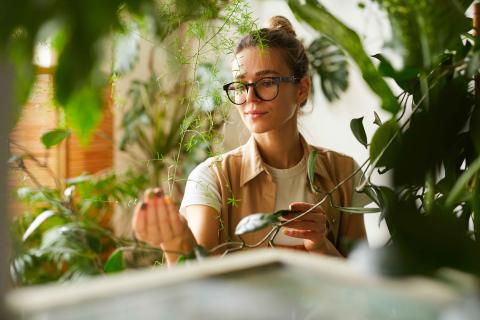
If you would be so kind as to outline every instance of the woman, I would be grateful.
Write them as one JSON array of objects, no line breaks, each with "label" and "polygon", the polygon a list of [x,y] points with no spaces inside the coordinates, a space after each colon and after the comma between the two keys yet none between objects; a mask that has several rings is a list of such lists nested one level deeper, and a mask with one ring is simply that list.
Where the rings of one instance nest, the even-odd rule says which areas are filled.
[{"label": "woman", "polygon": [[[133,227],[137,238],[166,251],[167,262],[172,265],[178,256],[172,252],[190,252],[196,242],[208,249],[230,240],[235,240],[234,231],[237,224],[244,217],[257,212],[272,212],[282,209],[305,211],[313,206],[324,194],[350,175],[357,167],[352,158],[329,150],[309,146],[298,131],[297,118],[301,107],[305,105],[309,95],[311,83],[308,73],[308,59],[304,48],[288,20],[282,17],[273,17],[270,22],[270,27],[244,37],[237,47],[232,68],[235,81],[224,86],[229,99],[236,105],[242,119],[251,134],[250,140],[243,146],[219,156],[208,159],[193,170],[189,177],[180,210],[181,214],[159,188],[146,193],[143,203],[135,209]],[[336,256],[346,255],[349,242],[365,238],[365,231],[362,216],[342,214],[326,203],[282,229],[274,241],[276,245]],[[332,201],[339,206],[362,205],[366,202],[353,192],[355,183],[351,178],[332,194]],[[306,159],[312,150],[318,151],[315,166],[315,182],[321,193],[311,193],[307,179]],[[262,230],[242,236],[246,243],[253,244],[262,239],[269,230]],[[284,218],[289,219],[293,217],[293,213]]]}]

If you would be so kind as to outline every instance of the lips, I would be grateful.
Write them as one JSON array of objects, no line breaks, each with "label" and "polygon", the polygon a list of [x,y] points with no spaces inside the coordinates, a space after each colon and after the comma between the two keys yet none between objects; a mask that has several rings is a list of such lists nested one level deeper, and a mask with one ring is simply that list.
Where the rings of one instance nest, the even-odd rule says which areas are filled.
[{"label": "lips", "polygon": [[246,112],[245,111],[245,115],[252,118],[257,118],[262,116],[266,114],[267,114],[267,112],[257,111],[252,111],[254,110]]}]

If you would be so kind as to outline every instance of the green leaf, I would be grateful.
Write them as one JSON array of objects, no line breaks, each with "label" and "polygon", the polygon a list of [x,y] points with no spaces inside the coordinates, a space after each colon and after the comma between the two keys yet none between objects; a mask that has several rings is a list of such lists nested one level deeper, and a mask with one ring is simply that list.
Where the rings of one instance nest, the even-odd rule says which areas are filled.
[{"label": "green leaf", "polygon": [[44,146],[48,149],[60,143],[70,135],[70,131],[65,129],[55,129],[53,130],[48,132],[42,135],[41,140]]},{"label": "green leaf", "polygon": [[317,150],[313,150],[309,155],[307,163],[307,175],[310,185],[311,190],[314,194],[315,193],[319,192],[318,188],[315,186],[314,181],[315,166],[317,154],[318,152]]},{"label": "green leaf", "polygon": [[[428,68],[436,64],[439,60],[442,53],[448,49],[453,50],[461,44],[459,35],[466,32],[470,29],[472,24],[470,20],[465,17],[465,12],[472,2],[471,0],[447,0],[443,1],[431,0],[416,1],[410,0],[399,1],[395,0],[375,0],[388,14],[393,33],[394,49],[403,54],[403,65],[409,67]],[[455,23],[444,23],[447,21],[455,21]]]},{"label": "green leaf", "polygon": [[352,119],[350,123],[350,127],[355,137],[361,144],[367,148],[368,145],[366,133],[363,124],[363,117],[360,118]]},{"label": "green leaf", "polygon": [[20,30],[10,37],[7,48],[10,60],[13,64],[14,88],[13,86],[14,98],[14,117],[12,122],[12,126],[20,118],[21,111],[29,96],[36,78],[36,72],[35,67],[33,64],[33,38],[24,30]]},{"label": "green leaf", "polygon": [[480,153],[480,104],[479,104],[477,105],[476,105],[471,115],[470,122],[470,136],[474,145],[475,149],[479,155]]},{"label": "green leaf", "polygon": [[322,90],[328,101],[333,101],[338,99],[341,93],[345,91],[348,87],[348,77],[349,75],[347,58],[343,51],[331,40],[324,36],[321,36],[312,42],[307,50],[310,58],[310,62],[313,68],[319,76]]},{"label": "green leaf", "polygon": [[297,18],[306,22],[316,30],[323,34],[327,35],[338,45],[349,54],[361,71],[364,79],[373,92],[379,96],[382,102],[382,107],[386,110],[394,114],[398,112],[400,108],[396,99],[390,88],[375,67],[369,57],[364,50],[359,36],[352,30],[332,15],[316,0],[308,0],[302,5],[299,0],[290,0],[287,2]]},{"label": "green leaf", "polygon": [[468,168],[457,180],[447,197],[445,204],[448,208],[453,208],[458,201],[463,195],[466,186],[469,182],[480,169],[480,156],[475,159]]},{"label": "green leaf", "polygon": [[361,192],[367,194],[369,198],[373,201],[379,206],[381,206],[381,202],[379,194],[380,194],[379,188],[373,185],[366,185]]},{"label": "green leaf", "polygon": [[106,262],[104,266],[104,270],[106,274],[119,272],[125,270],[123,255],[122,251],[120,249],[116,249],[110,256]]},{"label": "green leaf", "polygon": [[94,130],[100,122],[102,117],[102,93],[101,89],[93,87],[84,87],[84,88],[75,92],[70,98],[65,108],[65,112],[68,125],[71,126],[81,142],[85,145],[89,142],[90,137]]},{"label": "green leaf", "polygon": [[272,214],[262,213],[254,213],[243,218],[238,224],[235,231],[235,235],[240,235],[256,231],[263,229],[280,221],[278,216]]},{"label": "green leaf", "polygon": [[389,188],[381,185],[378,189],[380,204],[379,206],[383,209],[380,215],[378,223],[380,224],[383,219],[386,223],[391,235],[394,231],[394,227],[391,220],[391,213],[396,205],[396,195],[393,190]]},{"label": "green leaf", "polygon": [[396,160],[397,159],[400,142],[399,131],[400,129],[396,120],[392,118],[377,129],[372,139],[370,146],[370,159],[376,167],[384,167],[391,168]]},{"label": "green leaf", "polygon": [[373,123],[379,126],[381,126],[383,124],[380,118],[376,112],[374,110],[374,115],[375,119]]},{"label": "green leaf", "polygon": [[417,79],[420,69],[412,67],[407,67],[400,71],[395,70],[389,61],[381,54],[376,54],[372,56],[380,61],[378,68],[382,75],[386,77],[392,78],[402,90],[412,93],[418,81]]},{"label": "green leaf", "polygon": [[199,245],[195,245],[193,249],[194,254],[195,258],[199,261],[203,260],[208,257],[208,252],[203,246]]},{"label": "green leaf", "polygon": [[30,225],[29,225],[22,238],[22,241],[25,242],[36,229],[46,220],[56,214],[55,213],[55,212],[51,210],[45,210],[34,219]]},{"label": "green leaf", "polygon": [[473,214],[473,216],[474,230],[477,236],[480,235],[480,174],[477,173],[476,178],[475,184],[473,185],[472,192],[471,203]]},{"label": "green leaf", "polygon": [[334,208],[338,210],[346,213],[357,214],[364,214],[377,213],[382,211],[382,209],[381,208],[361,207],[344,207],[334,206]]}]

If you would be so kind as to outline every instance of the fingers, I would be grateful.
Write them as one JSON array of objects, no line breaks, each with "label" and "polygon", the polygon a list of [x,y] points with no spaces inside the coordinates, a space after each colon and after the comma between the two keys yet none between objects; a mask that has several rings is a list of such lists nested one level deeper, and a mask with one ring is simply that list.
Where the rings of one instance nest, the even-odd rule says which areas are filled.
[{"label": "fingers", "polygon": [[146,212],[146,216],[147,242],[157,247],[162,241],[162,234],[159,227],[159,221],[156,213],[157,211],[155,200],[155,196],[152,190],[148,189],[145,193],[144,197],[144,201],[147,205]]},{"label": "fingers", "polygon": [[147,204],[144,202],[142,202],[137,205],[135,209],[132,223],[132,227],[135,234],[136,238],[142,241],[146,240],[147,231],[146,224],[146,214]]},{"label": "fingers", "polygon": [[283,232],[284,234],[289,236],[291,237],[305,239],[313,241],[318,241],[322,239],[322,235],[321,235],[317,232],[306,230],[293,229],[285,228]]},{"label": "fingers", "polygon": [[284,226],[288,229],[294,229],[306,231],[311,231],[323,234],[325,234],[327,230],[325,223],[320,223],[309,221],[293,221]]},{"label": "fingers", "polygon": [[287,214],[283,216],[285,220],[290,220],[300,215],[303,215],[299,218],[295,221],[308,221],[315,222],[321,224],[325,224],[327,219],[326,218],[326,213],[321,206],[317,207],[306,214],[301,214],[311,209],[315,205],[310,203],[300,202],[294,202],[290,204],[290,210],[296,213]]},{"label": "fingers", "polygon": [[[312,204],[304,202],[291,202],[289,208],[291,211],[295,211],[304,212],[308,210],[315,205],[313,204]],[[319,206],[312,210],[312,212],[319,212],[324,214],[326,213],[324,208],[322,207],[324,206]]]},{"label": "fingers", "polygon": [[[144,193],[142,203],[136,206],[132,223],[133,228],[137,239],[144,241],[153,246],[160,247],[172,241],[176,243],[176,240],[185,238],[190,235],[186,220],[181,217],[178,210],[169,197],[164,195],[163,191],[159,188],[147,189]],[[173,251],[180,251],[174,248]]]},{"label": "fingers", "polygon": [[174,236],[175,235],[180,235],[186,232],[187,224],[186,220],[182,219],[177,209],[171,200],[167,195],[164,199],[164,202],[169,219],[171,223],[171,230]]},{"label": "fingers", "polygon": [[157,222],[157,227],[162,238],[162,241],[166,241],[172,238],[173,236],[170,218],[164,200],[164,194],[162,190],[158,188],[153,189],[154,195],[154,199],[153,199],[155,206],[155,212],[154,212]]}]

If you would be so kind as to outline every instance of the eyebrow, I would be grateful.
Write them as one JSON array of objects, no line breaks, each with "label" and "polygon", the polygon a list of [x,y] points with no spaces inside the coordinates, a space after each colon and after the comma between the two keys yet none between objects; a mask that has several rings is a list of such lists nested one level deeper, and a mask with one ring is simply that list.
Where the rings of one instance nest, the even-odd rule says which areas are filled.
[{"label": "eyebrow", "polygon": [[[267,70],[262,70],[255,73],[255,75],[256,77],[270,74],[274,74],[279,75],[280,73],[274,70],[265,69]],[[246,73],[243,73],[241,74],[234,78],[236,79],[241,79],[245,78]]]}]

